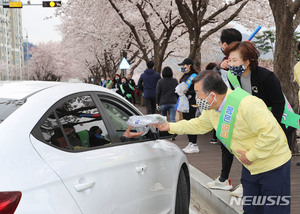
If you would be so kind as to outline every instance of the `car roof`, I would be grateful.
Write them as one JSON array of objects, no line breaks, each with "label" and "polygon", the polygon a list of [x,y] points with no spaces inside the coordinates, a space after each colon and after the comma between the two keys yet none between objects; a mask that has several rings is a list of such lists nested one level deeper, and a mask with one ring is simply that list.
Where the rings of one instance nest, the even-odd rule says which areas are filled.
[{"label": "car roof", "polygon": [[28,97],[40,91],[45,90],[45,89],[54,87],[61,86],[65,87],[66,86],[74,88],[74,92],[80,88],[87,90],[93,90],[102,91],[103,87],[98,86],[84,83],[72,83],[62,82],[40,81],[0,81],[0,98],[15,99],[23,99]]}]

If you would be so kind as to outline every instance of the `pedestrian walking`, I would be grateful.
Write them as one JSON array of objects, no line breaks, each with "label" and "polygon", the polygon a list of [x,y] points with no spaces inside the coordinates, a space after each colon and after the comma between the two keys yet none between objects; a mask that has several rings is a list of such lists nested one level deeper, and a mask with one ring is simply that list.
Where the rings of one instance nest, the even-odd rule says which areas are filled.
[{"label": "pedestrian walking", "polygon": [[160,109],[163,116],[167,116],[169,111],[169,117],[171,122],[175,122],[175,115],[176,113],[175,108],[178,96],[175,92],[175,89],[178,84],[178,81],[174,78],[173,77],[173,72],[171,68],[167,66],[166,68],[165,66],[162,72],[162,76],[163,78],[158,81],[156,89],[156,101],[157,105]]},{"label": "pedestrian walking", "polygon": [[149,61],[147,64],[147,68],[144,72],[140,77],[138,83],[138,88],[143,92],[144,96],[145,103],[147,111],[147,114],[154,114],[156,111],[156,88],[158,80],[162,78],[161,77],[159,73],[155,72],[154,67],[154,63],[153,61]]}]

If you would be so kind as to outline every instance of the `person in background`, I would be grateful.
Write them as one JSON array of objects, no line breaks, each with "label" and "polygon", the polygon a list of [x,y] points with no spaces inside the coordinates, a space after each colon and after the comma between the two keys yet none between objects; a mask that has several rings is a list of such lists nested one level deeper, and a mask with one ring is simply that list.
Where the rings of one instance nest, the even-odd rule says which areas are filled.
[{"label": "person in background", "polygon": [[102,131],[98,126],[94,126],[90,128],[89,132],[89,136],[90,146],[93,147],[100,146],[110,143],[110,141],[107,141],[104,137],[103,135],[102,137]]},{"label": "person in background", "polygon": [[102,76],[101,76],[99,84],[100,86],[105,87],[106,83],[106,81],[104,77]]},{"label": "person in background", "polygon": [[149,61],[147,64],[147,68],[144,72],[140,77],[138,83],[138,88],[143,92],[144,96],[145,103],[147,111],[147,114],[154,114],[156,111],[156,88],[158,80],[162,78],[161,77],[159,73],[155,72],[154,67],[154,63],[153,61]]},{"label": "person in background", "polygon": [[55,129],[55,133],[51,138],[52,144],[54,144],[56,146],[66,149],[70,149],[76,147],[81,147],[82,145],[79,135],[76,133],[74,128],[72,124],[65,124],[62,126],[70,144],[69,146],[64,135],[60,128]]},{"label": "person in background", "polygon": [[112,81],[110,77],[108,75],[106,78],[106,82],[105,86],[106,88],[111,89],[112,87]]},{"label": "person in background", "polygon": [[[235,41],[242,41],[242,35],[239,31],[234,28],[228,28],[222,30],[220,38],[220,49],[224,55],[224,51],[228,45]],[[227,77],[227,72],[229,68],[228,65],[228,57],[225,56],[219,66],[216,66],[212,69],[205,69],[208,70],[213,70],[218,71],[221,75],[223,80],[228,87],[230,87]],[[213,133],[213,136],[210,141],[211,144],[217,144],[217,138],[215,135],[215,130]]]},{"label": "person in background", "polygon": [[[296,82],[298,83],[299,87],[298,95],[299,105],[300,103],[300,60],[294,67],[294,77]],[[298,42],[297,47],[298,53],[300,56],[300,42]],[[300,114],[300,106],[298,106],[298,114]],[[297,162],[296,165],[299,166],[300,166],[300,162]]]},{"label": "person in background", "polygon": [[218,65],[214,62],[211,62],[207,64],[205,68],[205,70],[212,70]]},{"label": "person in background", "polygon": [[136,88],[136,84],[134,80],[130,74],[129,74],[125,77],[127,77],[128,83],[128,84],[131,89],[132,102],[135,106],[136,103],[135,94],[136,89],[134,88]]},{"label": "person in background", "polygon": [[128,81],[124,76],[123,78],[122,76],[121,81],[120,87],[121,95],[130,102],[132,101],[132,90],[129,85],[128,82]]},{"label": "person in background", "polygon": [[[211,62],[207,64],[205,68],[205,70],[213,70],[216,66],[217,68],[217,64],[213,62]],[[218,144],[218,141],[216,136],[216,132],[217,131],[213,130],[213,136],[210,141],[211,144]]]},{"label": "person in background", "polygon": [[[205,134],[213,129],[217,130],[217,134],[226,146],[243,165],[241,181],[244,187],[244,195],[243,212],[249,214],[289,214],[291,201],[290,175],[291,153],[288,146],[286,137],[281,127],[273,115],[262,100],[238,88],[233,91],[227,87],[219,74],[213,71],[202,71],[194,80],[197,97],[197,104],[199,108],[203,109],[201,116],[197,118],[189,120],[182,120],[176,123],[159,123],[153,126],[157,128],[161,131],[168,131],[172,134]],[[268,202],[271,196],[274,203]]]},{"label": "person in background", "polygon": [[175,108],[178,96],[175,92],[175,89],[178,84],[178,81],[174,78],[173,77],[173,73],[171,68],[169,67],[164,67],[162,72],[162,76],[163,78],[158,81],[156,89],[156,102],[158,107],[161,111],[162,116],[167,116],[168,112],[169,112],[171,122],[175,122],[175,115],[176,113]]},{"label": "person in background", "polygon": [[121,78],[119,74],[115,74],[112,80],[112,85],[111,89],[115,91],[116,92],[121,95],[120,86],[121,82]]},{"label": "person in background", "polygon": [[[185,82],[189,79],[192,74],[198,74],[198,72],[194,66],[194,63],[192,59],[188,58],[187,58],[182,61],[184,62],[177,64],[181,67],[181,71],[184,75],[180,78],[179,83]],[[185,93],[189,101],[189,112],[187,113],[182,113],[183,115],[183,119],[188,120],[194,118],[195,118],[197,108],[196,108],[192,106],[196,104],[195,98],[195,94],[194,85],[193,82],[188,89],[189,90]],[[188,138],[189,142],[187,146],[186,147],[182,149],[185,153],[197,153],[199,152],[199,148],[197,144],[197,135],[190,135],[189,133]]]}]

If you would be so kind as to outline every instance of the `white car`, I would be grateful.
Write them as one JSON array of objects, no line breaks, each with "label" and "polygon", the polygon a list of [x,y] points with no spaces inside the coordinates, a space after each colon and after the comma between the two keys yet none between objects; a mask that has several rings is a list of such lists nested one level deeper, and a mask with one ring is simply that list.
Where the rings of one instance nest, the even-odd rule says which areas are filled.
[{"label": "white car", "polygon": [[176,145],[162,138],[152,126],[146,135],[122,142],[121,137],[128,126],[126,122],[131,115],[142,115],[140,111],[119,95],[100,86],[81,83],[70,83],[27,81],[2,81],[0,85],[0,154],[1,169],[0,182],[0,213],[56,213],[87,213],[108,214],[112,213],[125,214],[148,214],[163,214],[170,213],[187,214],[190,200],[190,184],[187,158]]}]

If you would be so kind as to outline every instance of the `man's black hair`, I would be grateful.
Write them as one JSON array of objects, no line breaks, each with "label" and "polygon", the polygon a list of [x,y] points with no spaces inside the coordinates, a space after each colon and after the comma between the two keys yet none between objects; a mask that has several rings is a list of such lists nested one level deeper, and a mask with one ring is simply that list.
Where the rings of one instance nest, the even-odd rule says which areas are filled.
[{"label": "man's black hair", "polygon": [[152,69],[154,66],[154,62],[153,61],[149,61],[148,63],[147,61],[147,68]]},{"label": "man's black hair", "polygon": [[99,128],[100,130],[99,134],[101,135],[102,133],[102,129],[101,131],[100,127],[96,126],[92,126],[94,127],[91,127],[89,131],[91,134],[95,134],[95,133]]},{"label": "man's black hair", "polygon": [[222,43],[226,42],[227,44],[228,45],[233,42],[236,41],[240,41],[238,42],[242,41],[242,34],[237,30],[233,28],[227,28],[229,29],[224,29],[222,30],[220,39]]},{"label": "man's black hair", "polygon": [[205,94],[208,94],[212,91],[214,91],[219,94],[225,94],[227,91],[227,87],[220,75],[219,73],[212,70],[203,70],[205,71],[201,71],[193,80],[193,83],[198,83],[196,82],[202,81],[202,89]]}]

